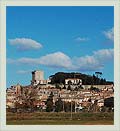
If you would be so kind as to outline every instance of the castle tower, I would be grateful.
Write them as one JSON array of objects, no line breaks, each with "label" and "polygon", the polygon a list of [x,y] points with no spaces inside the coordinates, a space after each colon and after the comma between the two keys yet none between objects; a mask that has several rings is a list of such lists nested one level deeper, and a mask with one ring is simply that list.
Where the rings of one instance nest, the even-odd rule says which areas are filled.
[{"label": "castle tower", "polygon": [[44,80],[44,72],[40,70],[36,70],[32,72],[32,79],[31,83],[32,85],[36,85],[39,84],[41,80]]}]

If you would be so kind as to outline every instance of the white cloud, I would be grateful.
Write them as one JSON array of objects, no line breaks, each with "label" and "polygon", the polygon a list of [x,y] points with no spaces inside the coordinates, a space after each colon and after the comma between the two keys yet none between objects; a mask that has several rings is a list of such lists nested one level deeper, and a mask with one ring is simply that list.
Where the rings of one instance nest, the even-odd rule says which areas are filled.
[{"label": "white cloud", "polygon": [[68,68],[71,64],[71,60],[70,57],[69,57],[63,53],[61,52],[54,52],[56,53],[49,54],[45,56],[42,56],[39,60],[40,64],[47,65],[47,66],[60,67]]},{"label": "white cloud", "polygon": [[18,49],[21,50],[25,50],[38,49],[42,48],[42,45],[36,41],[28,38],[16,38],[14,39],[10,39],[8,40],[10,44],[10,45],[17,46]]},{"label": "white cloud", "polygon": [[103,33],[107,39],[112,40],[110,41],[114,41],[114,28],[112,28],[106,31],[103,31]]},{"label": "white cloud", "polygon": [[49,67],[58,68],[63,68],[67,70],[85,71],[91,71],[98,70],[102,68],[104,68],[105,63],[111,60],[113,60],[113,57],[114,53],[113,49],[104,49],[96,51],[95,52],[94,50],[93,55],[89,56],[91,55],[81,56],[83,57],[77,57],[71,58],[65,54],[61,52],[57,52],[49,54],[46,55],[39,58],[33,59],[35,58],[22,58],[15,60],[10,60],[10,59],[8,60],[12,63],[31,64],[34,65],[32,64],[44,65]]},{"label": "white cloud", "polygon": [[114,50],[112,49],[101,49],[103,50],[94,51],[94,57],[100,61],[103,61],[101,62],[108,60],[113,59],[114,54]]},{"label": "white cloud", "polygon": [[78,42],[85,42],[89,40],[87,37],[77,37],[75,40]]},{"label": "white cloud", "polygon": [[30,64],[34,65],[32,64],[38,64],[39,66],[39,64],[48,66],[53,67],[57,67],[68,68],[71,64],[71,60],[68,56],[61,52],[56,52],[54,53],[48,54],[39,58],[26,58],[24,57],[16,60],[10,59],[8,59],[8,63],[17,63],[26,64]]},{"label": "white cloud", "polygon": [[93,70],[100,69],[104,66],[102,65],[101,65],[97,59],[96,60],[94,56],[87,56],[89,55],[81,57],[76,58],[75,68],[74,69],[85,71],[89,71]]},{"label": "white cloud", "polygon": [[98,70],[104,68],[105,63],[111,60],[113,60],[114,52],[114,50],[112,49],[100,49],[102,50],[95,51],[94,50],[93,55],[90,56],[88,55],[81,57],[74,58],[76,59],[74,61],[76,62],[75,67],[76,69],[86,71],[91,71]]}]

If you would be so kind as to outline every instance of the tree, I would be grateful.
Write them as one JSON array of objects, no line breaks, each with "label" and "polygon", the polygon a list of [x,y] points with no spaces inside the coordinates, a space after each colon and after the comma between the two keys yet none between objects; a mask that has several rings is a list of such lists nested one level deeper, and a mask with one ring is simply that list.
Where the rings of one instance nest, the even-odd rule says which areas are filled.
[{"label": "tree", "polygon": [[102,73],[103,72],[95,72],[95,73],[97,77],[97,78],[101,77]]},{"label": "tree", "polygon": [[98,84],[97,83],[97,78],[93,73],[92,80],[92,85]]},{"label": "tree", "polygon": [[57,101],[55,103],[55,111],[58,112],[63,111],[63,102],[60,97],[59,97]]},{"label": "tree", "polygon": [[46,111],[48,112],[52,112],[54,107],[53,102],[53,93],[52,91],[46,102]]},{"label": "tree", "polygon": [[93,105],[92,106],[93,112],[97,112],[98,111],[98,107],[97,104],[98,100],[95,100]]},{"label": "tree", "polygon": [[22,97],[24,105],[24,110],[30,109],[28,110],[33,111],[34,111],[34,101],[36,100],[37,90],[34,88],[29,88],[31,87],[27,88],[24,88],[24,92]]},{"label": "tree", "polygon": [[[72,112],[75,112],[75,102],[73,101],[69,102],[65,102],[64,104],[65,108],[65,112],[71,112],[71,108],[72,108]],[[72,106],[71,107],[71,105],[72,105]]]},{"label": "tree", "polygon": [[104,101],[104,106],[112,108],[113,106],[114,108],[114,97],[109,97],[111,98],[106,98]]},{"label": "tree", "polygon": [[16,112],[21,112],[19,111],[23,110],[23,106],[25,105],[19,103],[17,100],[15,103],[15,106]]},{"label": "tree", "polygon": [[[59,83],[65,84],[65,79],[70,78],[75,78],[82,79],[82,83],[83,85],[87,85],[88,84],[89,85],[100,84],[100,78],[102,74],[102,72],[95,72],[95,74],[93,74],[93,76],[80,73],[74,73],[76,72],[68,73],[63,72],[59,72],[54,75],[50,76],[51,82],[51,84],[57,84],[55,83],[61,84]],[[113,84],[113,82],[108,81],[104,81],[103,79],[104,83],[109,84]]]},{"label": "tree", "polygon": [[65,102],[64,104],[65,108],[65,112],[70,112],[71,110],[71,103],[69,102]]},{"label": "tree", "polygon": [[97,85],[100,84],[100,78],[102,74],[102,72],[95,72],[97,79],[98,77],[97,84]]},{"label": "tree", "polygon": [[101,112],[106,112],[106,107],[104,106],[101,107]]},{"label": "tree", "polygon": [[55,86],[57,89],[61,89],[60,85],[57,83],[56,82]]},{"label": "tree", "polygon": [[36,100],[37,90],[35,88],[31,88],[30,86],[28,87],[22,87],[22,93],[20,95],[16,97],[15,107],[17,110],[15,111],[20,110],[22,110],[24,112],[29,109],[29,111],[34,111],[34,101]]}]

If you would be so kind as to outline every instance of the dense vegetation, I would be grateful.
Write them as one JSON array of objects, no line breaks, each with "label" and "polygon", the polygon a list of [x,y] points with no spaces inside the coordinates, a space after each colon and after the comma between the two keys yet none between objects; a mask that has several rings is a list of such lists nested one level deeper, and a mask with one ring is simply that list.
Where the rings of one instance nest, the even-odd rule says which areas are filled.
[{"label": "dense vegetation", "polygon": [[50,113],[46,112],[42,112],[26,113],[13,113],[7,112],[7,121],[6,121],[8,125],[39,125],[67,125],[71,124],[76,125],[107,125],[105,124],[112,125],[114,122],[114,114],[113,112],[105,113],[107,112],[99,113],[72,113],[72,120],[71,117],[71,113],[69,112],[66,113],[62,112],[52,112]]},{"label": "dense vegetation", "polygon": [[[50,76],[51,82],[52,84],[61,83],[65,84],[65,79],[70,78],[77,78],[82,79],[82,84],[85,85],[95,85],[99,84],[100,85],[106,85],[104,84],[109,85],[107,84],[112,84],[114,83],[110,81],[106,81],[106,79],[100,78],[98,77],[97,72],[99,74],[97,71],[95,75],[94,73],[93,76],[80,73],[74,73],[76,72],[68,73],[63,72],[59,72],[54,75],[52,75]],[[102,75],[101,73],[100,75]]]},{"label": "dense vegetation", "polygon": [[112,108],[113,106],[114,108],[114,97],[109,97],[111,98],[106,98],[104,101],[104,106]]}]

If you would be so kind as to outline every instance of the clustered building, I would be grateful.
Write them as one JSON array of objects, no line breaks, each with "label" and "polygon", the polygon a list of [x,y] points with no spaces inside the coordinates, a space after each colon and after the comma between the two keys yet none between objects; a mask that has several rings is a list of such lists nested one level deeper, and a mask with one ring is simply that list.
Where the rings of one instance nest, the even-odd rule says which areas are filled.
[{"label": "clustered building", "polygon": [[[100,91],[98,92],[89,89],[90,86],[88,85],[82,85],[82,81],[81,79],[73,78],[65,79],[65,85],[67,88],[71,80],[71,85],[73,85],[73,89],[71,90],[73,91],[62,88],[64,87],[63,85],[59,85],[61,86],[61,89],[56,88],[56,85],[52,84],[50,84],[51,80],[50,79],[46,80],[44,78],[44,72],[42,71],[34,71],[33,70],[32,75],[31,85],[24,87],[23,87],[19,84],[18,84],[7,89],[7,96],[6,94],[7,100],[7,108],[15,108],[15,104],[16,100],[17,102],[22,104],[24,100],[25,96],[25,90],[27,90],[30,92],[35,91],[33,92],[37,92],[34,95],[35,99],[34,104],[35,107],[41,107],[42,109],[46,109],[46,102],[52,91],[53,95],[53,103],[54,103],[59,99],[57,98],[61,98],[63,102],[74,102],[75,104],[75,109],[82,109],[86,107],[90,107],[88,109],[95,104],[96,99],[97,101],[97,105],[99,108],[104,106],[104,99],[107,98],[114,97],[114,90],[113,85],[104,85],[100,86]],[[74,87],[78,86],[82,86],[85,88],[76,91],[74,88]],[[99,85],[98,86],[99,88]]]}]

